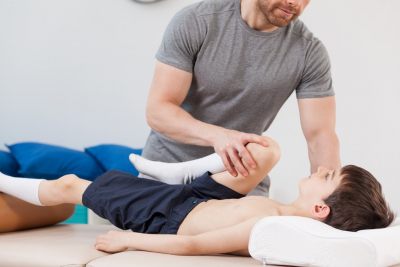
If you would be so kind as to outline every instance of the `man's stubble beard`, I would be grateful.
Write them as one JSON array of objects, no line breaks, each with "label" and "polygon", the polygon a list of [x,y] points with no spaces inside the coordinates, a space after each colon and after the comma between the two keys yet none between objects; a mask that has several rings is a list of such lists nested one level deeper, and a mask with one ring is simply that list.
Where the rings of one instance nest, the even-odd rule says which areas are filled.
[{"label": "man's stubble beard", "polygon": [[277,27],[284,27],[286,26],[292,21],[298,17],[298,13],[295,9],[288,7],[283,7],[284,9],[294,13],[292,17],[288,18],[284,17],[284,15],[278,16],[278,17],[274,15],[274,13],[277,9],[279,6],[275,4],[271,6],[270,4],[270,0],[256,0],[256,11],[259,12],[261,19],[269,24],[273,25]]}]

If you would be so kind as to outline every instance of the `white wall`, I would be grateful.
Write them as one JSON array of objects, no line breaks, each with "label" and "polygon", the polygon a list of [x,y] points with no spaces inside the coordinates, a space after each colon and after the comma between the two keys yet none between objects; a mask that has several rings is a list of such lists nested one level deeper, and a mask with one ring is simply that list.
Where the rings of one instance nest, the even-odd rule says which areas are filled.
[{"label": "white wall", "polygon": [[[129,0],[0,0],[0,149],[5,150],[4,143],[11,144],[24,141],[43,142],[78,149],[102,143],[114,143],[142,148],[150,129],[145,122],[145,105],[155,62],[154,56],[160,43],[165,28],[172,15],[186,5],[198,1],[190,0],[165,0],[155,4],[141,5]],[[396,211],[400,213],[400,197],[397,192],[400,185],[399,165],[400,161],[400,90],[400,56],[398,50],[400,46],[400,23],[397,17],[400,1],[344,0],[312,0],[302,17],[310,29],[324,42],[331,56],[337,103],[337,130],[341,143],[342,165],[353,164],[362,166],[371,171],[381,182],[388,201]],[[296,99],[293,95],[281,110],[267,134],[278,141],[282,150],[282,159],[272,174],[272,198],[287,204],[297,197],[297,181],[310,173],[306,144],[300,128]]]}]

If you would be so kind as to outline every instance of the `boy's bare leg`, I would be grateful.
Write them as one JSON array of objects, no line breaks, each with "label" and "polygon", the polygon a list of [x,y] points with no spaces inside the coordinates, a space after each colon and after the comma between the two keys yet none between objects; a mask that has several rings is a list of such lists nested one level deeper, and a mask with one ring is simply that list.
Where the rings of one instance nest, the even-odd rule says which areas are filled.
[{"label": "boy's bare leg", "polygon": [[[74,211],[75,206],[70,204],[78,204],[82,205],[82,195],[91,182],[81,179],[74,175],[66,175],[56,180],[47,181],[43,179],[39,184],[28,179],[12,177],[3,175],[3,183],[2,190],[4,194],[1,194],[0,203],[0,232],[18,230],[48,225],[60,222],[71,216]],[[25,198],[24,194],[38,196],[39,202],[34,198]],[[5,180],[7,180],[7,185],[3,185]],[[51,207],[42,207],[44,206],[53,206]],[[22,188],[20,191],[19,186]]]},{"label": "boy's bare leg", "polygon": [[268,174],[278,161],[280,157],[280,150],[278,144],[270,138],[263,136],[268,143],[267,147],[253,143],[249,143],[247,147],[254,160],[256,161],[258,167],[254,170],[251,168],[242,160],[243,164],[249,172],[249,176],[244,177],[239,174],[237,177],[232,176],[227,171],[219,155],[215,153],[203,158],[185,162],[177,163],[168,163],[152,161],[143,158],[137,155],[130,154],[130,160],[140,172],[151,176],[163,182],[171,184],[181,184],[187,180],[192,180],[199,177],[207,171],[213,173],[212,177],[218,182],[234,190],[243,194],[249,193]]},{"label": "boy's bare leg", "polygon": [[[170,184],[187,184],[191,182],[195,179],[203,175],[207,170],[213,174],[227,170],[221,158],[216,152],[205,157],[189,161],[174,163],[168,163],[148,160],[136,154],[132,154],[128,157],[131,162],[140,173],[151,177],[162,182]],[[265,144],[268,144],[269,138],[264,137],[266,141]]]},{"label": "boy's bare leg", "polygon": [[251,155],[256,162],[257,168],[253,169],[248,166],[244,160],[242,160],[243,165],[244,165],[250,174],[246,177],[242,176],[239,171],[237,177],[232,176],[228,171],[218,173],[211,176],[215,181],[228,187],[244,195],[248,194],[252,190],[259,184],[272,169],[276,165],[280,158],[280,149],[278,145],[275,141],[268,137],[264,137],[268,142],[268,148],[255,143],[250,143],[246,146]]},{"label": "boy's bare leg", "polygon": [[34,205],[7,194],[0,193],[0,233],[22,230],[46,226],[52,225],[64,221],[72,216],[75,210],[75,204],[65,204],[48,207]]},{"label": "boy's bare leg", "polygon": [[92,183],[90,182],[79,178],[75,175],[66,175],[56,180],[35,179],[14,177],[0,173],[0,192],[10,195],[35,205],[42,206],[52,206],[66,203],[82,205],[82,196],[87,187]]},{"label": "boy's bare leg", "polygon": [[39,187],[39,199],[41,203],[45,206],[51,206],[58,205],[66,203],[83,205],[82,202],[82,196],[87,187],[93,182],[81,179],[75,175],[71,174],[70,175],[66,175],[56,180],[46,181],[48,180],[42,181]]}]

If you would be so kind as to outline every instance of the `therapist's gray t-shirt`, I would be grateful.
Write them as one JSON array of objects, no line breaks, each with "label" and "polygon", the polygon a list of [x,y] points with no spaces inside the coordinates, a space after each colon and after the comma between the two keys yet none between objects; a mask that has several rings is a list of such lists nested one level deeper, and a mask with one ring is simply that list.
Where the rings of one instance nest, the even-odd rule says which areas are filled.
[{"label": "therapist's gray t-shirt", "polygon": [[[297,98],[315,98],[333,96],[330,61],[325,47],[298,18],[287,26],[271,32],[262,32],[252,29],[243,21],[240,11],[240,0],[207,0],[186,7],[175,15],[166,29],[161,45],[156,55],[156,60],[194,74],[189,92],[181,106],[197,120],[230,129],[248,133],[262,134],[271,124],[282,106],[292,93],[296,91]],[[205,147],[183,144],[172,140],[152,129],[144,148],[143,156],[148,159],[166,162],[178,162],[191,160],[205,156],[215,152],[213,147]]]}]

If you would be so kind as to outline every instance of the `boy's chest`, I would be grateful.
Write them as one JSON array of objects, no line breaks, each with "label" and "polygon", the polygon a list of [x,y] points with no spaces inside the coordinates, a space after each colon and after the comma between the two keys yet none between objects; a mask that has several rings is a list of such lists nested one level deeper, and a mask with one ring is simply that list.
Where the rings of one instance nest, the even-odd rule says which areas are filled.
[{"label": "boy's chest", "polygon": [[233,226],[256,216],[274,216],[279,215],[275,204],[262,197],[246,197],[236,200],[212,200],[202,203],[192,210],[182,223],[177,234],[195,235],[206,232],[216,230]]}]

